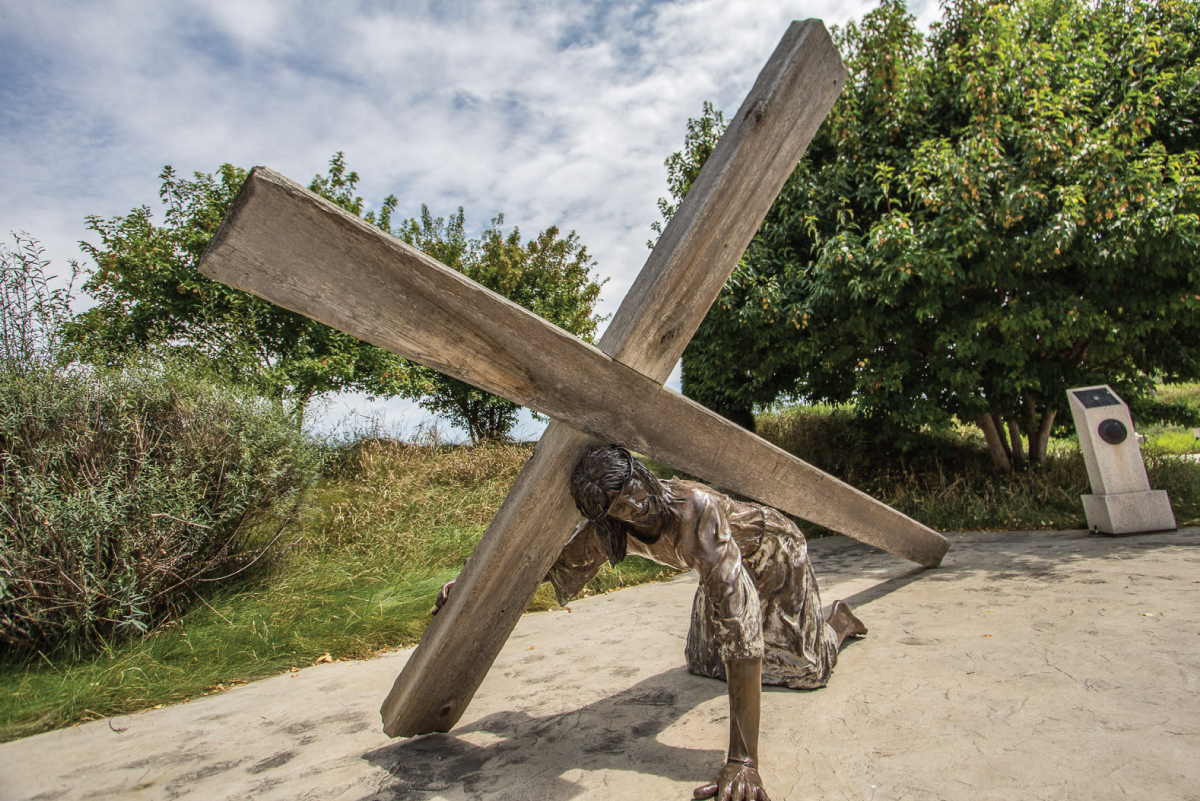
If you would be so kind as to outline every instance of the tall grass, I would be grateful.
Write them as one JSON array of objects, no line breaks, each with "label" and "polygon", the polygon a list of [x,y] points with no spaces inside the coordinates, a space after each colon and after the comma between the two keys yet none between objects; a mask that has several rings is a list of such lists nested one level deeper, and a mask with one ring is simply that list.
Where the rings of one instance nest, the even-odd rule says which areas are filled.
[{"label": "tall grass", "polygon": [[[777,410],[758,418],[758,432],[765,438],[937,530],[1025,530],[1086,528],[1080,496],[1091,492],[1083,460],[1074,439],[1051,440],[1046,463],[1007,475],[994,470],[981,435],[965,426],[939,433],[907,433],[901,438],[860,422],[849,409],[820,406]],[[1200,464],[1153,446],[1142,448],[1152,487],[1168,491],[1179,525],[1200,524]],[[821,534],[824,530],[806,524],[806,533]]]},{"label": "tall grass", "polygon": [[1175,384],[1165,384],[1158,387],[1155,394],[1157,400],[1164,403],[1179,404],[1185,404],[1195,410],[1200,411],[1200,383],[1192,382],[1186,382]]}]

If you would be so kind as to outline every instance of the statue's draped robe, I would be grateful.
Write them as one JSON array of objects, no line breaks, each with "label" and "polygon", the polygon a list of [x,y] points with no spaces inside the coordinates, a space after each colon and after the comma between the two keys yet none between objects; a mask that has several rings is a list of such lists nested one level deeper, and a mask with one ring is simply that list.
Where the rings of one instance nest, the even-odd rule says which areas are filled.
[{"label": "statue's draped robe", "polygon": [[[689,672],[725,680],[725,660],[763,657],[763,683],[808,690],[824,686],[836,662],[839,642],[836,633],[824,622],[817,585],[804,536],[792,521],[773,508],[737,501],[698,483],[678,479],[665,482],[672,517],[657,541],[649,544],[628,536],[628,551],[676,569],[695,569],[701,577],[694,601],[686,651]],[[547,574],[561,603],[566,603],[599,571],[607,556],[591,524],[584,523]]]}]

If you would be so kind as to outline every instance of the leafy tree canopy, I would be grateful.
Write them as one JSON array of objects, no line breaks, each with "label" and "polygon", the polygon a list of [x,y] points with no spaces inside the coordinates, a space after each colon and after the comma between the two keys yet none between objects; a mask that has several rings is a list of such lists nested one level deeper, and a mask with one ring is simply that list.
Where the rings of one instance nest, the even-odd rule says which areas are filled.
[{"label": "leafy tree canopy", "polygon": [[[507,234],[502,230],[503,215],[498,215],[477,240],[465,236],[463,208],[448,219],[433,218],[426,206],[422,205],[420,219],[407,219],[393,232],[403,240],[486,287],[506,297],[573,334],[591,342],[602,318],[592,313],[604,281],[593,278],[591,258],[573,230],[564,238],[553,225],[523,245],[518,227]],[[444,416],[469,432],[473,441],[504,438],[515,423],[519,406],[421,366],[411,365],[410,393],[424,409]]]},{"label": "leafy tree canopy", "polygon": [[[87,358],[99,362],[119,362],[126,354],[155,344],[190,349],[212,360],[233,377],[253,384],[269,395],[294,401],[300,415],[313,395],[333,391],[359,391],[375,397],[399,395],[416,399],[425,407],[467,428],[473,439],[504,437],[516,419],[516,406],[449,379],[339,331],[202,276],[196,266],[246,176],[246,171],[226,163],[214,174],[195,173],[192,180],[181,179],[170,166],[163,169],[160,197],[166,208],[161,225],[155,223],[148,205],[111,219],[88,217],[88,228],[99,235],[99,244],[81,243],[95,264],[83,287],[97,302],[67,325],[68,341]],[[462,209],[448,221],[433,217],[423,205],[420,220],[407,219],[392,227],[397,200],[389,195],[376,211],[364,211],[364,200],[354,193],[360,177],[347,169],[342,152],[332,157],[327,174],[314,176],[309,189],[577,335],[590,339],[600,319],[592,314],[602,283],[593,277],[591,259],[573,231],[563,238],[553,226],[522,246],[517,228],[505,235],[501,214],[478,240],[466,237]]]},{"label": "leafy tree canopy", "polygon": [[[269,395],[294,401],[299,412],[316,393],[353,389],[377,396],[400,394],[408,387],[408,368],[402,359],[336,330],[205,277],[196,267],[246,176],[246,171],[225,163],[215,175],[195,173],[193,180],[181,179],[169,165],[162,171],[160,197],[165,207],[162,224],[156,224],[149,205],[110,219],[88,217],[88,228],[99,236],[99,244],[81,243],[95,264],[83,287],[97,303],[76,317],[68,329],[68,339],[93,362],[119,362],[128,354],[158,343],[197,350],[231,373],[232,377],[252,384]],[[352,194],[359,177],[346,169],[341,152],[331,160],[328,176],[314,178],[310,187],[355,214],[362,214],[362,199]],[[396,204],[392,197],[383,206],[384,218]]]},{"label": "leafy tree canopy", "polygon": [[[927,38],[899,0],[885,0],[880,7],[834,34],[851,74],[847,86],[683,357],[683,391],[721,412],[744,420],[753,406],[787,398],[853,403],[865,416],[911,427],[972,419],[983,429],[999,467],[1041,460],[1056,413],[1066,410],[1066,388],[1107,382],[1132,397],[1144,396],[1155,379],[1200,379],[1200,126],[1200,6],[1186,0],[950,0]],[[667,160],[673,197],[682,198],[724,126],[719,114],[707,106],[702,120],[690,122],[684,150]]]}]

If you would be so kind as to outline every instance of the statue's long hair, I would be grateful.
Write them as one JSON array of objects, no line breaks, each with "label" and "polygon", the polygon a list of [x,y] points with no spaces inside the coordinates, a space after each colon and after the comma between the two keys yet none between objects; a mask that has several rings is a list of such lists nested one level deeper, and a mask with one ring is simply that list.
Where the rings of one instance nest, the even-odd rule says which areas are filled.
[{"label": "statue's long hair", "polygon": [[624,489],[629,479],[636,476],[649,493],[651,508],[657,520],[665,524],[670,512],[665,488],[653,474],[625,448],[613,445],[596,448],[586,453],[578,464],[571,477],[570,490],[579,511],[595,525],[597,535],[606,552],[610,564],[615,566],[625,558],[627,551],[627,536],[633,536],[646,543],[652,543],[658,539],[659,534],[645,534],[626,524],[607,515],[608,509]]}]

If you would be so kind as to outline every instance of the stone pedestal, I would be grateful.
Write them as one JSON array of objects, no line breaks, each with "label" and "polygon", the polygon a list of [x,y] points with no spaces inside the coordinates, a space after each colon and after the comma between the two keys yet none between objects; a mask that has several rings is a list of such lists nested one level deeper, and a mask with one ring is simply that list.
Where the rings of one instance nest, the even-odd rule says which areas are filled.
[{"label": "stone pedestal", "polygon": [[1176,529],[1176,523],[1166,491],[1151,490],[1128,407],[1109,387],[1103,385],[1067,390],[1068,398],[1093,492],[1082,497],[1088,526],[1110,535]]},{"label": "stone pedestal", "polygon": [[1151,490],[1147,491],[1112,495],[1083,495],[1082,499],[1088,524],[1104,533],[1117,534],[1172,530],[1177,527],[1167,492]]}]

